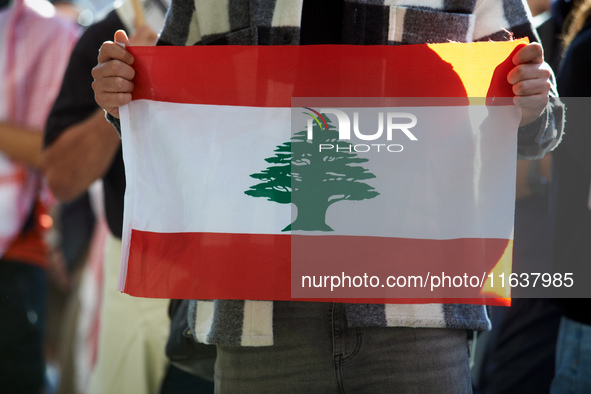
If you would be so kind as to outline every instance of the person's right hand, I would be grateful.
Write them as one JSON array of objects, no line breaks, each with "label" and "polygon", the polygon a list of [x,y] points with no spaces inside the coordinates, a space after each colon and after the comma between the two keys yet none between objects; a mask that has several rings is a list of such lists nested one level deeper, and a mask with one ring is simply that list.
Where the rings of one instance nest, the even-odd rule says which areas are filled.
[{"label": "person's right hand", "polygon": [[132,66],[134,59],[130,52],[117,43],[121,43],[127,46],[131,45],[124,30],[120,30],[115,33],[114,42],[109,41],[102,44],[98,57],[98,64],[93,68],[92,73],[94,80],[92,86],[97,104],[114,117],[119,118],[119,106],[127,104],[131,101],[131,94],[134,86],[132,81],[134,77],[135,72]]}]

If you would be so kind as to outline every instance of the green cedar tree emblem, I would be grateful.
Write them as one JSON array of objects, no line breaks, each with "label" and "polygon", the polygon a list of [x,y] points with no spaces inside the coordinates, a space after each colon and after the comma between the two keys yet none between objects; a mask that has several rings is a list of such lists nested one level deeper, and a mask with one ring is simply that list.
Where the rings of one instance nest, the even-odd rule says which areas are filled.
[{"label": "green cedar tree emblem", "polygon": [[[274,150],[276,156],[264,159],[272,165],[258,173],[249,176],[262,182],[252,186],[244,193],[253,197],[266,197],[268,201],[284,204],[292,202],[297,208],[296,220],[281,231],[299,230],[308,231],[334,231],[326,222],[326,212],[332,204],[345,200],[357,201],[374,198],[380,194],[371,186],[361,181],[376,177],[366,169],[358,165],[369,160],[359,157],[349,142],[339,141],[339,134],[327,116],[323,114],[328,130],[323,130],[319,122],[313,123],[313,140],[307,140],[307,130],[296,132],[289,142],[285,142]],[[336,146],[338,141],[339,152],[334,149],[320,151],[320,144],[331,144]]]}]

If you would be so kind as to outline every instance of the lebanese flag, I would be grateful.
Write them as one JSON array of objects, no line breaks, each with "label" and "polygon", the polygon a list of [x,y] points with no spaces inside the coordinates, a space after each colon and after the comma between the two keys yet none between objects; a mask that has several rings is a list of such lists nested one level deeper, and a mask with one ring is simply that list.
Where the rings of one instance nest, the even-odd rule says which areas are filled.
[{"label": "lebanese flag", "polygon": [[120,109],[123,150],[127,183],[119,289],[134,296],[162,298],[277,300],[322,300],[383,303],[466,302],[492,304],[510,296],[508,287],[501,287],[501,276],[511,273],[517,137],[520,111],[512,105],[512,90],[506,79],[514,52],[527,41],[399,46],[269,46],[131,47],[136,74],[132,103]]}]

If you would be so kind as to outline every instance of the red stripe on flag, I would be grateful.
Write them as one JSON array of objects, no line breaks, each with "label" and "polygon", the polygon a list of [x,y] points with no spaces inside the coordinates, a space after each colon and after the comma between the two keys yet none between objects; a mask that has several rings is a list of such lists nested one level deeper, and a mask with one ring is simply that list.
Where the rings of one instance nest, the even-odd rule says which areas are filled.
[{"label": "red stripe on flag", "polygon": [[[344,271],[348,276],[360,275],[379,276],[383,282],[387,275],[441,275],[443,271],[448,275],[484,276],[490,272],[507,247],[508,241],[501,239],[474,239],[428,240],[374,237],[316,236],[213,233],[158,233],[132,230],[127,278],[124,292],[136,296],[156,298],[197,299],[302,300],[365,303],[421,303],[438,302],[487,304],[491,305],[504,304],[504,300],[480,297],[478,289],[460,289],[454,293],[437,291],[429,293],[429,287],[412,289],[349,288],[332,294],[329,289],[306,289],[302,297],[292,298],[291,286],[299,284],[301,275],[340,275]],[[390,296],[394,290],[401,291],[394,297]]]},{"label": "red stripe on flag", "polygon": [[[220,105],[272,107],[290,107],[292,97],[337,97],[342,98],[361,97],[424,98],[464,98],[451,103],[447,101],[444,105],[468,105],[467,94],[461,78],[454,70],[453,65],[445,61],[429,45],[388,46],[314,45],[310,46],[201,46],[179,47],[129,47],[130,52],[135,56],[134,67],[135,71],[133,99],[148,99],[167,102]],[[503,74],[494,79],[491,75],[483,75],[483,83],[488,87],[492,78],[491,92],[502,97],[512,97],[513,93]],[[475,72],[481,72],[481,66],[475,52],[472,58],[459,59],[474,65]],[[494,43],[444,45],[489,45]],[[513,50],[508,46],[507,56]],[[502,62],[504,58],[492,61]],[[484,89],[482,96],[488,95]]]}]

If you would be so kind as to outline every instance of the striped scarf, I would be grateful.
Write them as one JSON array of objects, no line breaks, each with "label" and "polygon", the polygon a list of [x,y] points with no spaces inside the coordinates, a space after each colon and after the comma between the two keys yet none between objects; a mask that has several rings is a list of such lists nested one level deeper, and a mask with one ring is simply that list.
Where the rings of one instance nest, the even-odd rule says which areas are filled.
[{"label": "striped scarf", "polygon": [[[536,37],[529,20],[527,8],[521,0],[506,1],[494,0],[344,0],[342,44],[363,45],[411,44],[435,43],[452,41],[465,42],[494,40],[499,41],[507,40],[513,35],[520,37],[528,36],[533,41]],[[178,0],[173,2],[159,43],[179,46],[201,44],[208,45],[298,45],[303,0]]]}]

